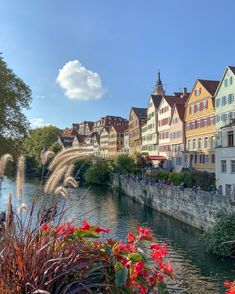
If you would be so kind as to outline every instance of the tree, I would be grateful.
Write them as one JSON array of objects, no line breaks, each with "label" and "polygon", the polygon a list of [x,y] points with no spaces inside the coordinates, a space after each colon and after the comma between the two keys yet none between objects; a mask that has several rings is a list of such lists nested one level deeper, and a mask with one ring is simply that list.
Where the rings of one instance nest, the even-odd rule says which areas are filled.
[{"label": "tree", "polygon": [[136,167],[135,164],[135,162],[133,158],[126,154],[119,154],[114,160],[114,170],[118,171],[116,172],[126,173],[130,173],[134,171]]},{"label": "tree", "polygon": [[54,147],[58,139],[58,135],[60,134],[61,130],[56,127],[52,126],[46,126],[44,127],[30,130],[28,135],[24,142],[24,148],[28,155],[33,156],[39,161],[40,160],[41,152],[44,148],[50,149]]},{"label": "tree", "polygon": [[106,161],[98,161],[96,162],[86,170],[84,177],[86,182],[90,184],[96,184],[100,185],[103,184],[107,184],[107,183],[109,179],[110,171],[111,171],[110,168],[109,163]]},{"label": "tree", "polygon": [[25,116],[22,111],[25,109],[29,109],[31,100],[31,91],[29,87],[16,75],[13,72],[7,65],[2,56],[0,54],[0,155],[7,152],[14,155],[18,153],[18,148],[20,148],[20,142],[26,134],[29,124]]}]

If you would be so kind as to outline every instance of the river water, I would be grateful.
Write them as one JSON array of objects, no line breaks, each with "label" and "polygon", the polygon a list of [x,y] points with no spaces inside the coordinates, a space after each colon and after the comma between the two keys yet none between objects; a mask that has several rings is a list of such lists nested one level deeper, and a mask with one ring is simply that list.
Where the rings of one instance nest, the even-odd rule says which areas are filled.
[{"label": "river water", "polygon": [[[153,231],[154,238],[161,244],[165,243],[168,245],[170,254],[168,258],[172,265],[176,280],[168,284],[170,293],[189,294],[210,294],[225,293],[225,288],[222,286],[225,279],[231,280],[235,279],[235,260],[220,258],[206,252],[206,248],[201,236],[201,232],[179,221],[138,204],[131,199],[120,193],[105,187],[96,187],[91,189],[84,195],[86,188],[71,189],[69,197],[66,204],[69,208],[65,216],[67,220],[74,220],[78,223],[85,219],[90,221],[92,224],[110,228],[111,232],[109,236],[115,239],[121,239],[125,240],[126,236],[129,231],[136,232],[138,225],[150,227]],[[8,179],[4,179],[0,193],[0,211],[6,209],[7,203],[7,196],[9,192],[13,192],[14,206],[17,207],[18,203],[14,196],[15,194],[15,183]],[[29,205],[35,197],[38,190],[38,184],[30,182],[25,184],[23,202]]]}]

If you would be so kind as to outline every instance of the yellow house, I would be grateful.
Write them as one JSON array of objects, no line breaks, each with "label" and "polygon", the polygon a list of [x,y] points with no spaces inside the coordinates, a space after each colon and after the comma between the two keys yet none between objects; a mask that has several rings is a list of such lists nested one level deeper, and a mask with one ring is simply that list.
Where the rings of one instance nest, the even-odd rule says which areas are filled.
[{"label": "yellow house", "polygon": [[215,150],[214,152],[215,144],[216,129],[215,120],[215,104],[214,95],[218,86],[219,81],[206,80],[197,80],[189,97],[186,102],[185,109],[185,117],[186,139],[187,165],[189,168],[193,168],[200,171],[207,171],[211,173],[215,173]]}]

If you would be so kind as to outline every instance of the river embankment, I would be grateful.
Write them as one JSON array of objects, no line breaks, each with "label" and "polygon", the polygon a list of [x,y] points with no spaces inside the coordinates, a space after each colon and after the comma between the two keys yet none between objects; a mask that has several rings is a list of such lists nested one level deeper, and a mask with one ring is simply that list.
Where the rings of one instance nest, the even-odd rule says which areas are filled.
[{"label": "river embankment", "polygon": [[161,183],[154,183],[143,181],[138,181],[138,179],[118,174],[112,174],[111,179],[111,186],[116,189],[117,189],[140,204],[153,208],[155,210],[165,214],[192,226],[203,231],[208,231],[216,222],[218,215],[222,214],[231,214],[235,213],[235,202],[231,201],[231,198],[225,195],[200,191],[196,192],[189,188],[186,188],[182,190],[178,186],[168,185]]}]

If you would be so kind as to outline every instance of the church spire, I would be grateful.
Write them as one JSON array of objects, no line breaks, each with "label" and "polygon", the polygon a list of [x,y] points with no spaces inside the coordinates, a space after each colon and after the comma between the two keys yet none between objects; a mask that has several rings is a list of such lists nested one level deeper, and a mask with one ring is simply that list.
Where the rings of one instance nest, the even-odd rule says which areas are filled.
[{"label": "church spire", "polygon": [[158,95],[164,95],[165,91],[164,92],[163,86],[160,75],[160,69],[158,72],[158,79],[156,83],[155,88],[153,92],[153,94]]}]

